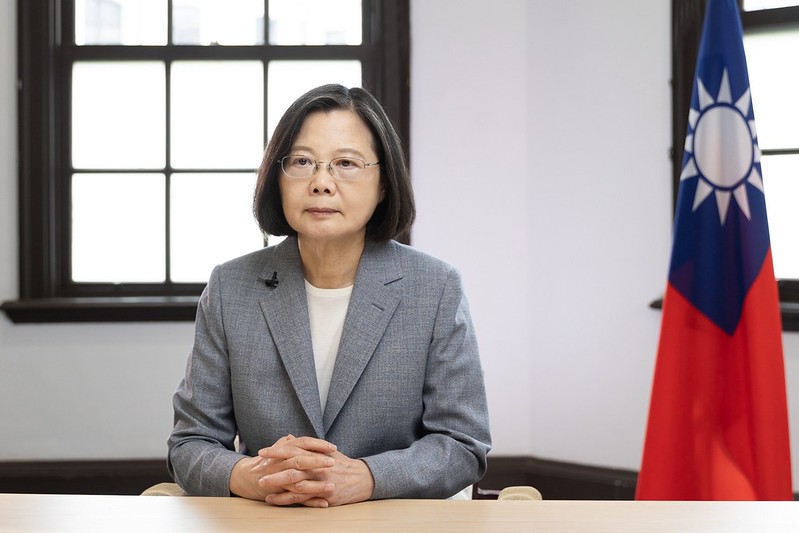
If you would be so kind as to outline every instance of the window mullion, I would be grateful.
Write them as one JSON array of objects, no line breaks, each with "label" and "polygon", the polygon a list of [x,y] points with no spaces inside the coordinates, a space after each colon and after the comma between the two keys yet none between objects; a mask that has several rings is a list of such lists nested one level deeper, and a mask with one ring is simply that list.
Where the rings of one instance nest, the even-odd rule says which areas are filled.
[{"label": "window mullion", "polygon": [[174,44],[173,33],[173,0],[167,0],[167,10],[168,8],[167,17],[167,46],[171,46]]},{"label": "window mullion", "polygon": [[[165,281],[168,285],[172,283],[171,236],[171,184],[173,169],[171,162],[171,137],[172,133],[171,122],[171,73],[172,61],[165,61],[165,118],[165,175],[164,173],[165,201],[164,209],[165,217],[165,237],[164,241],[165,251]],[[171,29],[170,31],[170,43],[171,41]]]},{"label": "window mullion", "polygon": [[263,24],[263,29],[264,41],[261,46],[265,48],[269,47],[270,41],[270,36],[269,19],[270,21],[269,12],[269,0],[263,0],[264,10]]}]

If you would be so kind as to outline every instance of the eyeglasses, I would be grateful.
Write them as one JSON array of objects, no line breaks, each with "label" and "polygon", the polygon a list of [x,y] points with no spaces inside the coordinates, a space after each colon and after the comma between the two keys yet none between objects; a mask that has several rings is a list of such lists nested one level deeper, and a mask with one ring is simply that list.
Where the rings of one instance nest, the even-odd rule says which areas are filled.
[{"label": "eyeglasses", "polygon": [[379,165],[381,162],[368,163],[361,159],[352,157],[343,157],[335,158],[329,161],[317,161],[307,156],[295,155],[289,155],[280,159],[279,162],[284,173],[288,178],[302,179],[306,179],[314,175],[319,167],[326,164],[328,170],[334,178],[342,180],[356,180],[364,176],[368,167]]}]

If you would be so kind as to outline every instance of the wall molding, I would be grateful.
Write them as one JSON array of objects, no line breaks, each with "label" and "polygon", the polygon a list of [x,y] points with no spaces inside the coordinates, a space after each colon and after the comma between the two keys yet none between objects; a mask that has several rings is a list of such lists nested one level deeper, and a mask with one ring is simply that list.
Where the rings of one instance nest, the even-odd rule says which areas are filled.
[{"label": "wall molding", "polygon": [[[157,483],[171,480],[167,472],[165,459],[146,460],[45,461],[0,462],[0,492],[7,493],[99,494],[134,495]],[[633,499],[637,476],[635,472],[552,461],[523,456],[489,456],[487,473],[478,485],[477,498],[493,499],[502,487],[516,485],[532,485],[539,489],[546,499]]]},{"label": "wall molding", "polygon": [[493,497],[502,487],[520,485],[532,485],[540,491],[545,499],[558,500],[630,500],[634,498],[638,472],[628,470],[600,467],[542,459],[528,456],[489,456],[487,472],[478,485],[478,497]]},{"label": "wall molding", "polygon": [[157,483],[171,480],[168,474],[165,459],[146,460],[45,461],[0,462],[0,492],[5,493],[95,494],[109,494],[134,495]]}]

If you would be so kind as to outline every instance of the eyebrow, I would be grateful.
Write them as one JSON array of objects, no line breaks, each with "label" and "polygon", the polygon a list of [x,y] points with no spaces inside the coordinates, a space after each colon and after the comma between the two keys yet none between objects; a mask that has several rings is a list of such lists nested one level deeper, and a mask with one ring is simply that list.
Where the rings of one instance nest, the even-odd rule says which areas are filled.
[{"label": "eyebrow", "polygon": [[[340,157],[344,155],[355,155],[361,158],[366,159],[366,155],[359,150],[355,148],[347,147],[342,147],[344,148],[339,148],[334,151],[334,157]],[[308,152],[312,154],[316,154],[315,150],[310,147],[302,145],[295,145],[290,148],[290,152],[299,151],[304,151]]]}]

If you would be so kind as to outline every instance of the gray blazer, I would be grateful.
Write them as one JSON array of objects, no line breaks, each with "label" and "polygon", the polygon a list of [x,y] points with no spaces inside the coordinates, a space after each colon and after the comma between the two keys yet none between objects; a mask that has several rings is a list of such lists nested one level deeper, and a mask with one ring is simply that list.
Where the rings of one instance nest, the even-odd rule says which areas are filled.
[{"label": "gray blazer", "polygon": [[[185,376],[174,396],[174,428],[169,440],[168,468],[174,480],[191,495],[229,495],[229,479],[234,463],[288,434],[319,437],[334,443],[347,457],[364,459],[375,478],[373,498],[446,498],[479,480],[485,471],[490,439],[485,390],[476,341],[460,278],[452,266],[394,241],[384,244],[367,242],[355,280],[324,413],[321,409],[315,372],[303,273],[295,237],[216,267],[198,306],[194,346],[188,360]],[[239,435],[239,449],[234,452],[234,438]],[[268,283],[276,272],[278,285]]]}]

